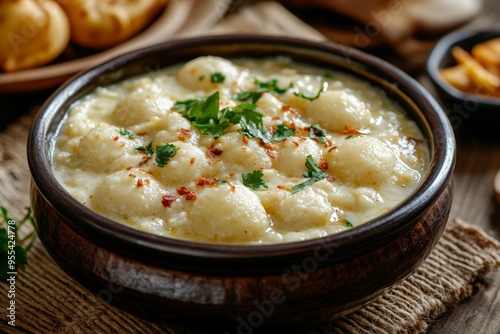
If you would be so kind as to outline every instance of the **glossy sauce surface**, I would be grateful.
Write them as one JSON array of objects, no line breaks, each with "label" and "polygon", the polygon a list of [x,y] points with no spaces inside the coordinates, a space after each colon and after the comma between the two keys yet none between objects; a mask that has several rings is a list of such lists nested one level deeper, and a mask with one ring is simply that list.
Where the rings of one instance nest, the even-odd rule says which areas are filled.
[{"label": "glossy sauce surface", "polygon": [[54,157],[54,171],[61,184],[80,201],[92,209],[118,222],[159,235],[196,241],[218,243],[277,243],[315,238],[355,227],[388,211],[409,196],[423,178],[428,167],[429,153],[427,142],[414,122],[378,88],[349,75],[298,64],[283,57],[260,60],[240,59],[230,60],[208,56],[106,87],[99,88],[73,105],[58,135]]}]

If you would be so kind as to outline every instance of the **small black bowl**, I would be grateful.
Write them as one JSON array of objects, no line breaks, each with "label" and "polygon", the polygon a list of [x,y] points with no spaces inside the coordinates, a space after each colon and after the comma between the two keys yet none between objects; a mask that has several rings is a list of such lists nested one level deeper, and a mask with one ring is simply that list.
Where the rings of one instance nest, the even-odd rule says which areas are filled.
[{"label": "small black bowl", "polygon": [[458,46],[469,52],[475,45],[500,36],[500,30],[478,31],[460,30],[445,36],[435,45],[430,54],[427,64],[427,72],[441,100],[443,108],[446,112],[455,131],[462,129],[478,137],[500,140],[500,135],[497,134],[498,124],[500,121],[500,98],[491,98],[477,94],[466,93],[459,90],[446,82],[439,74],[440,69],[456,65],[457,64],[451,53],[453,47]]}]

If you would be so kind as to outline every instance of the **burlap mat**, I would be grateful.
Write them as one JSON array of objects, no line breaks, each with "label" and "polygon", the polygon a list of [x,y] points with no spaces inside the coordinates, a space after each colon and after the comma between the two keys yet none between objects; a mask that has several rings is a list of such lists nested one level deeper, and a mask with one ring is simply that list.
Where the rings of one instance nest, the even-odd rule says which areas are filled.
[{"label": "burlap mat", "polygon": [[[425,262],[415,273],[374,302],[360,310],[319,329],[311,330],[312,333],[424,333],[429,323],[473,293],[475,282],[493,268],[500,265],[500,243],[487,235],[478,228],[458,220],[451,220],[440,241]],[[15,331],[25,333],[169,333],[168,328],[142,320],[106,304],[77,284],[56,266],[38,240],[28,255],[28,265],[26,271],[18,273],[16,284],[16,328],[6,325],[5,316],[1,316],[0,331],[10,333]],[[25,154],[27,134],[31,118],[25,115],[18,122],[7,127],[0,135],[0,204],[8,208],[13,218],[21,217],[29,203],[28,193],[29,175]],[[0,295],[0,309],[4,310],[7,306],[7,284],[1,283],[2,291]]]}]

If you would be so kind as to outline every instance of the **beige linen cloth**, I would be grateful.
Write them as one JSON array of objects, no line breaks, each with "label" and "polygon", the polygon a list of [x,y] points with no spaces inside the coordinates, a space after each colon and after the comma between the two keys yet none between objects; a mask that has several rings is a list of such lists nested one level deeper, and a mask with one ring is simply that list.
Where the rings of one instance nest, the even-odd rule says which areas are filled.
[{"label": "beige linen cloth", "polygon": [[[415,273],[371,304],[356,312],[341,318],[321,328],[311,329],[310,333],[418,333],[425,332],[430,322],[472,294],[475,282],[500,264],[500,243],[477,228],[459,220],[452,220],[448,224],[443,236],[428,258]],[[28,255],[28,265],[26,271],[18,273],[16,284],[16,330],[25,333],[170,333],[167,328],[145,321],[102,302],[94,295],[86,291],[57,267],[38,240]],[[28,191],[29,175],[26,159],[26,142],[31,116],[23,116],[0,133],[0,204],[10,209],[10,215],[14,218],[23,217],[24,207],[29,205]],[[286,30],[300,31],[302,37],[323,39],[324,37],[285,11],[279,10],[274,12],[273,21],[265,18],[271,12],[261,6],[243,10],[225,19],[213,29],[213,33],[224,32],[256,32],[279,33],[286,19]],[[7,304],[6,285],[1,283],[0,308],[5,310]],[[8,326],[5,321],[0,321],[0,332],[12,333],[14,328]]]}]

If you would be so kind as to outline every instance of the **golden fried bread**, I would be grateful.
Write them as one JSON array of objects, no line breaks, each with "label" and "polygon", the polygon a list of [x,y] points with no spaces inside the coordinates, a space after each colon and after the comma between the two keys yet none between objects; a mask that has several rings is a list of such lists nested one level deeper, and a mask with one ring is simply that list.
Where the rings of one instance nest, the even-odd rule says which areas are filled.
[{"label": "golden fried bread", "polygon": [[55,1],[41,0],[2,0],[0,4],[0,68],[5,71],[14,71],[31,68],[48,63],[61,54],[69,43],[70,33],[70,28],[68,20],[63,10]]},{"label": "golden fried bread", "polygon": [[71,23],[71,40],[78,45],[94,49],[103,49],[117,44],[127,39],[138,32],[150,23],[154,18],[164,7],[167,0],[57,0],[68,16]]}]

